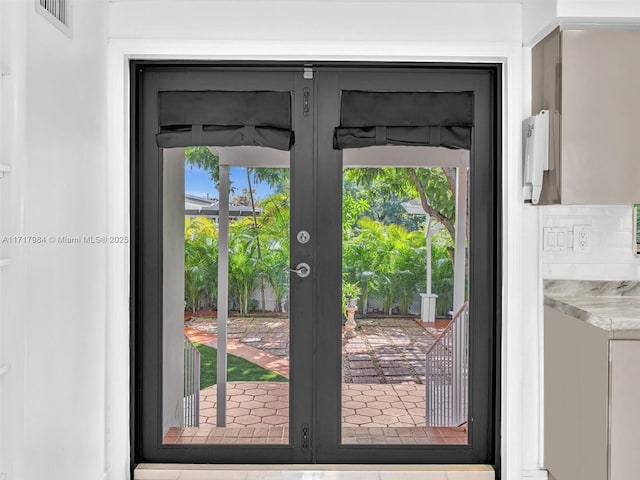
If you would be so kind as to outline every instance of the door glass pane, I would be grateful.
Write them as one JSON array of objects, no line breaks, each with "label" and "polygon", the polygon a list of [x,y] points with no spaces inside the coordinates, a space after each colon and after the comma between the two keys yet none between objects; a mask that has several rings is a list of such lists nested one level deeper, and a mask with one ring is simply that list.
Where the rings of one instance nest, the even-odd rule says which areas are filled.
[{"label": "door glass pane", "polygon": [[184,149],[165,149],[163,161],[163,313],[162,324],[163,346],[163,444],[289,444],[289,438],[289,172],[289,152],[255,147],[191,147]]},{"label": "door glass pane", "polygon": [[[343,295],[344,315],[342,331],[342,444],[467,444],[468,322],[466,246],[468,240],[467,191],[468,154],[458,152],[447,160],[448,153],[429,147],[376,147],[368,157],[367,149],[344,150],[343,205]],[[456,210],[456,184],[463,185],[458,200],[463,205]],[[456,222],[456,211],[463,212],[462,222]],[[447,166],[431,166],[440,162]]]}]

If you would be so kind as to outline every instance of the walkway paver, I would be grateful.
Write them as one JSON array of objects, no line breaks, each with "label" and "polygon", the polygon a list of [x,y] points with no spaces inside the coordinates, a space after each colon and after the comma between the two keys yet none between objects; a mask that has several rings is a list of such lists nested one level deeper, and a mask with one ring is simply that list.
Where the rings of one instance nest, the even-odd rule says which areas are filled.
[{"label": "walkway paver", "polygon": [[384,318],[382,319],[358,319],[358,328],[353,332],[346,332],[343,336],[343,374],[345,383],[372,384],[425,384],[425,356],[427,349],[434,343],[434,335],[428,331],[416,320],[408,318]]},{"label": "walkway paver", "polygon": [[[227,340],[234,340],[281,358],[288,358],[289,336],[289,320],[286,316],[278,317],[229,317],[227,325]],[[208,317],[194,317],[184,325],[207,333],[217,334],[217,319]]]},{"label": "walkway paver", "polygon": [[[284,427],[288,426],[289,406],[289,384],[285,382],[228,382],[227,387],[227,427],[242,427],[257,424]],[[200,398],[200,423],[216,426],[216,402],[217,387],[214,385],[201,391]]]},{"label": "walkway paver", "polygon": [[[425,380],[425,352],[449,321],[440,321],[426,327],[413,318],[401,318],[385,317],[358,319],[358,328],[353,332],[346,332],[343,336],[343,382],[350,383],[410,384],[412,383],[423,384]],[[288,378],[289,321],[285,318],[253,317],[231,317],[228,321],[228,352],[249,360]],[[185,331],[191,339],[215,347],[217,343],[217,323],[215,318],[197,318],[185,324]]]},{"label": "walkway paver", "polygon": [[[424,387],[419,385],[377,385],[343,384],[342,444],[388,444],[393,443],[426,444],[467,443],[466,428],[438,428],[425,426],[425,404]],[[216,427],[216,386],[209,387],[201,391],[200,428],[170,428],[164,439],[165,443],[246,443],[287,444],[289,440],[288,418],[289,412],[289,384],[282,382],[229,382],[227,386],[227,427]]]},{"label": "walkway paver", "polygon": [[[288,359],[276,356],[260,349],[241,343],[240,341],[228,338],[227,341],[227,351],[228,353],[248,360],[264,368],[275,372],[286,378],[289,378],[289,364]],[[217,335],[185,326],[184,331],[191,341],[206,345],[217,349]]]},{"label": "walkway paver", "polygon": [[387,385],[375,384],[343,384],[342,397],[342,421],[344,427],[412,427],[425,426],[425,386],[410,384]]}]

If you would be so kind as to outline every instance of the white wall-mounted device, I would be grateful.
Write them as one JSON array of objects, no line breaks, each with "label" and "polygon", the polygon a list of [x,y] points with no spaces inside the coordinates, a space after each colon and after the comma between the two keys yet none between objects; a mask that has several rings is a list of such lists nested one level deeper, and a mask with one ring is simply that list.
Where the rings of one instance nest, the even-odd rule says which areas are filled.
[{"label": "white wall-mounted device", "polygon": [[550,131],[549,110],[542,110],[539,114],[530,117],[524,121],[525,148],[524,163],[524,176],[523,180],[524,188],[524,199],[526,203],[538,204],[542,188],[543,176],[543,171],[549,171],[549,137]]}]

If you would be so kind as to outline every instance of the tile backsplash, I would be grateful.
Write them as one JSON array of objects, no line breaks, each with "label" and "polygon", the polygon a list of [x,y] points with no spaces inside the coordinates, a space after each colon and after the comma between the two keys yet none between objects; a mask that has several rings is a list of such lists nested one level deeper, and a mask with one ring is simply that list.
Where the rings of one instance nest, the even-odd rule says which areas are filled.
[{"label": "tile backsplash", "polygon": [[[542,227],[563,227],[568,229],[567,250],[560,252],[542,250],[543,278],[550,279],[559,279],[640,280],[640,258],[633,255],[632,240],[633,232],[632,205],[567,206],[560,205],[542,207]],[[591,251],[587,253],[574,252],[573,246],[573,228],[577,225],[591,225]]]}]

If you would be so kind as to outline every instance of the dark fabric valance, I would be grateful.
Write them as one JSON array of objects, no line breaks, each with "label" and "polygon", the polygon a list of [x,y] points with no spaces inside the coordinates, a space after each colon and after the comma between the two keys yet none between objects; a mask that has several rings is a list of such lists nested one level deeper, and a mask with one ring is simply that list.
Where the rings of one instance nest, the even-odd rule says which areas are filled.
[{"label": "dark fabric valance", "polygon": [[269,147],[281,150],[290,150],[294,140],[291,122],[291,92],[258,91],[166,91],[159,93],[159,123],[160,131],[157,135],[157,142],[160,147],[215,146],[234,146],[249,145]]},{"label": "dark fabric valance", "polygon": [[334,148],[339,149],[364,147],[378,145],[440,146],[458,149],[471,149],[471,130],[473,126],[473,92],[385,92],[343,91],[341,101],[341,121],[334,133]]}]

